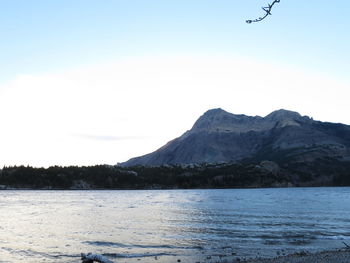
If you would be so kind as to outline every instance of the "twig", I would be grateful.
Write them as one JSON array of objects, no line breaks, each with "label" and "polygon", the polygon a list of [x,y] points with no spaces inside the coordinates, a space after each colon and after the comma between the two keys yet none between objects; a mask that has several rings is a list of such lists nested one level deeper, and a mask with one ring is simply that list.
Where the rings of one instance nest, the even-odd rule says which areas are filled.
[{"label": "twig", "polygon": [[271,12],[272,9],[274,5],[275,4],[280,2],[280,0],[274,0],[270,5],[269,3],[267,7],[263,7],[261,8],[265,11],[265,15],[262,17],[256,18],[258,19],[250,20],[246,20],[246,23],[250,24],[251,23],[255,22],[259,22],[265,19],[267,16],[272,15]]}]

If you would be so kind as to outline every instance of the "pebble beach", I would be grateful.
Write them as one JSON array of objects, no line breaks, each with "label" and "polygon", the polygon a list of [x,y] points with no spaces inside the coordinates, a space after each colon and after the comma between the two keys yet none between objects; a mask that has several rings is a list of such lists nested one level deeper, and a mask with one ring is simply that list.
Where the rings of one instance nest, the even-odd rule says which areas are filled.
[{"label": "pebble beach", "polygon": [[342,249],[329,251],[325,251],[316,253],[310,253],[306,252],[296,253],[284,256],[280,256],[275,258],[265,259],[255,259],[244,261],[237,261],[248,263],[350,263],[350,249]]}]

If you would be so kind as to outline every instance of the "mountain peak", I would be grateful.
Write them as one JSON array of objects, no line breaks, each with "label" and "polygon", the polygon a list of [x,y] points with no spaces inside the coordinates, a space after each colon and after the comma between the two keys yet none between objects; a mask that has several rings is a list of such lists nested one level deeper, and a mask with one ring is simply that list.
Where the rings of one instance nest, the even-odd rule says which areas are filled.
[{"label": "mountain peak", "polygon": [[213,108],[215,109],[211,109],[205,112],[202,116],[210,116],[222,114],[226,113],[231,114],[229,113],[224,110],[220,108]]},{"label": "mountain peak", "polygon": [[302,116],[297,112],[296,112],[288,110],[283,109],[279,109],[279,110],[274,111],[269,114],[266,117],[265,115],[265,119],[273,120],[276,121],[288,119],[298,119]]},{"label": "mountain peak", "polygon": [[215,108],[217,109],[213,109],[209,110],[202,115],[195,123],[192,129],[194,131],[201,131],[205,130],[209,132],[209,131],[220,130],[228,130],[238,122],[241,123],[245,119],[250,117],[243,115],[238,115],[227,112],[224,110],[220,108]]}]

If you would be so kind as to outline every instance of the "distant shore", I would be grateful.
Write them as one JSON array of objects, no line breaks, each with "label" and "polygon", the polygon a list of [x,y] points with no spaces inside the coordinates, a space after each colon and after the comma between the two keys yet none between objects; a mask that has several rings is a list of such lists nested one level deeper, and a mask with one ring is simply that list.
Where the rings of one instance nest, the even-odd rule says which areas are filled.
[{"label": "distant shore", "polygon": [[246,261],[238,260],[235,262],[254,263],[350,263],[350,248],[346,248],[342,249],[328,251],[316,252],[318,253],[299,252],[284,256],[280,256],[275,258],[264,259],[260,258],[247,260]]},{"label": "distant shore", "polygon": [[[299,167],[300,163],[286,164],[290,171],[277,169],[278,164],[270,161],[256,162],[250,162],[218,164],[207,164],[188,166],[177,165],[173,166],[143,167],[145,166],[125,167],[105,165],[85,166],[79,167],[75,166],[65,167],[54,166],[47,168],[38,168],[26,166],[3,167],[0,171],[0,190],[26,190],[30,189],[47,190],[98,190],[111,189],[116,190],[175,189],[199,189],[266,188],[299,187],[350,186],[350,162],[337,162],[331,167],[328,162],[314,162],[311,167],[317,167],[317,172],[313,171],[308,172],[307,168],[311,164],[305,164],[306,166]],[[298,173],[297,168],[303,171]]]}]

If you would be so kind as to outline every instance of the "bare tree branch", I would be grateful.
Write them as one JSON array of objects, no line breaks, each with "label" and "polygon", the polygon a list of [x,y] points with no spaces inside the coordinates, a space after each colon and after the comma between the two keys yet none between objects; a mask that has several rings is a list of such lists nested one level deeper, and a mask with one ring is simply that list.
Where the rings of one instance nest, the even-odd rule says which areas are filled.
[{"label": "bare tree branch", "polygon": [[261,8],[265,11],[265,15],[256,19],[252,20],[246,20],[246,23],[250,24],[251,23],[255,22],[259,22],[263,20],[268,16],[271,15],[271,11],[273,7],[275,4],[280,2],[280,0],[274,0],[270,5],[269,3],[267,7],[263,7]]}]

